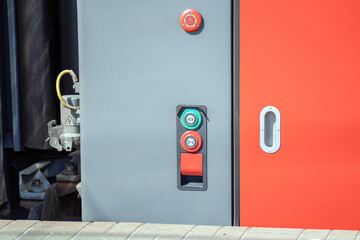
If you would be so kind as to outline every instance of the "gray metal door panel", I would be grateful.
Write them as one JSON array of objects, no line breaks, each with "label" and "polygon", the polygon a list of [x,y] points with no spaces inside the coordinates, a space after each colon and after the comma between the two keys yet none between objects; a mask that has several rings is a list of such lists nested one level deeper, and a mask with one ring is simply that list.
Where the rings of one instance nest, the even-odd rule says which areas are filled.
[{"label": "gray metal door panel", "polygon": [[[95,0],[78,0],[81,97],[81,136],[83,203],[83,221],[128,221],[227,225],[231,225],[231,13],[231,1],[217,0],[178,1],[160,0],[105,1]],[[203,105],[207,106],[208,118],[207,135],[208,187],[206,191],[182,191],[177,189],[176,142],[176,108],[178,104]],[[179,24],[180,13],[189,8],[193,8],[201,12],[204,22],[204,28],[196,34],[190,34],[184,31]]]}]

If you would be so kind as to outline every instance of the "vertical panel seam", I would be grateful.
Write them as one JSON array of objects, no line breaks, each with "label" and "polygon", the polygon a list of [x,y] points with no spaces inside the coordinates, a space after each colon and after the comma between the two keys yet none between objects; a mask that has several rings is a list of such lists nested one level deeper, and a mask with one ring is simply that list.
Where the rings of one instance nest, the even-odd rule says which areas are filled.
[{"label": "vertical panel seam", "polygon": [[240,29],[239,20],[239,0],[233,0],[231,6],[232,4],[231,18],[232,16],[232,35],[231,39],[232,51],[232,113],[232,120],[232,171],[231,169],[232,177],[232,225],[240,226],[240,159],[240,151],[239,147],[240,141],[240,127],[239,96],[240,87],[239,80],[240,82],[239,73],[239,64],[240,60],[239,57],[240,45],[239,34],[240,36],[239,27]]}]

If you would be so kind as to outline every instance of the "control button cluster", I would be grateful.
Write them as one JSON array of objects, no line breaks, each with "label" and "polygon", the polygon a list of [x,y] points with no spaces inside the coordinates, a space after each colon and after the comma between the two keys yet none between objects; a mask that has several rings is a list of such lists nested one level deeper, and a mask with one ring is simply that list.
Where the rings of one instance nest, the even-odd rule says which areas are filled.
[{"label": "control button cluster", "polygon": [[207,107],[203,105],[179,105],[176,107],[177,145],[177,170],[178,190],[188,190],[205,191],[207,188],[207,118],[206,120],[207,113]]}]

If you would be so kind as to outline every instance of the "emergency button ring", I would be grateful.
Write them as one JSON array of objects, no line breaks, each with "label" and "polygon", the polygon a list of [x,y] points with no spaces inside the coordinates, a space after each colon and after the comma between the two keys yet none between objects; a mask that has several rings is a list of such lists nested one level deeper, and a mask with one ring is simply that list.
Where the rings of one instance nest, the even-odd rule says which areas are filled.
[{"label": "emergency button ring", "polygon": [[202,139],[199,133],[198,133],[194,131],[186,131],[182,136],[180,140],[181,141],[181,145],[185,151],[192,153],[196,152],[201,148],[202,144]]},{"label": "emergency button ring", "polygon": [[183,126],[188,129],[191,130],[197,129],[201,124],[202,122],[202,117],[199,111],[198,110],[189,108],[190,109],[186,109],[182,114],[180,118],[180,120]]}]

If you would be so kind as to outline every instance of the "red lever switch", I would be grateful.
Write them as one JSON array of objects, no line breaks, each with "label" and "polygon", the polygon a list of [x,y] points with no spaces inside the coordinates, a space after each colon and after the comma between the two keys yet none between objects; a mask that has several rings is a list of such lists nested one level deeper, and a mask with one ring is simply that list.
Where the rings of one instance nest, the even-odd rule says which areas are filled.
[{"label": "red lever switch", "polygon": [[181,158],[180,167],[181,175],[198,176],[203,176],[203,154],[197,154],[181,153]]}]

